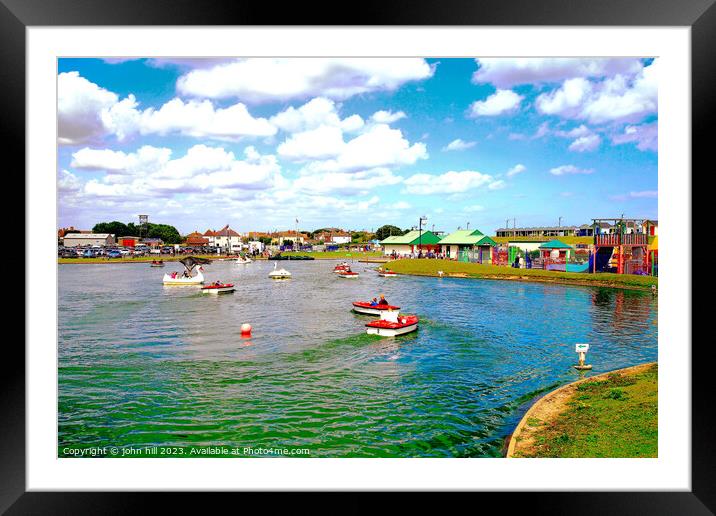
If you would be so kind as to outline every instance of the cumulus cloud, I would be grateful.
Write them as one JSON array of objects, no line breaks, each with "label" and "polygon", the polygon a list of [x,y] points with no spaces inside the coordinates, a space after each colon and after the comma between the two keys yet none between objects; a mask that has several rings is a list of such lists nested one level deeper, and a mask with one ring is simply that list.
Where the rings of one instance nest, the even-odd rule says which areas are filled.
[{"label": "cumulus cloud", "polygon": [[572,151],[581,152],[593,151],[597,149],[601,142],[601,137],[596,134],[588,134],[590,135],[580,136],[570,144],[568,148]]},{"label": "cumulus cloud", "polygon": [[221,148],[195,145],[179,158],[171,159],[171,150],[146,146],[133,153],[100,149],[83,149],[73,154],[72,166],[77,170],[101,170],[107,173],[102,179],[90,179],[84,186],[84,193],[91,196],[106,197],[148,197],[190,192],[210,192],[220,189],[260,190],[283,184],[280,167],[275,157],[271,155],[261,155],[252,147],[246,147],[243,160],[237,159],[234,154]]},{"label": "cumulus cloud", "polygon": [[75,144],[89,142],[99,139],[107,133],[104,123],[101,115],[119,101],[118,95],[103,88],[80,76],[78,72],[66,72],[58,74],[58,139],[61,144]]},{"label": "cumulus cloud", "polygon": [[60,144],[97,143],[105,136],[113,135],[120,141],[136,134],[155,134],[164,135],[175,133],[201,138],[205,137],[222,140],[234,140],[248,136],[263,137],[275,135],[277,130],[266,118],[254,118],[243,103],[239,103],[223,108],[217,108],[208,100],[200,101],[175,98],[158,108],[139,109],[139,103],[132,94],[121,100],[115,93],[102,88],[80,76],[78,72],[66,72],[58,75],[58,140]]},{"label": "cumulus cloud", "polygon": [[376,91],[393,91],[406,82],[427,79],[433,75],[434,69],[422,58],[248,58],[220,64],[211,68],[191,70],[177,80],[177,90],[184,95],[211,99],[237,98],[250,103],[259,103],[321,96],[336,99],[345,99],[358,94]]},{"label": "cumulus cloud", "polygon": [[344,119],[340,118],[336,104],[333,100],[322,97],[316,97],[298,108],[291,107],[269,118],[272,124],[284,131],[293,133],[311,130],[323,126],[337,127],[346,132],[355,132],[364,126],[364,120],[358,115],[353,115]]},{"label": "cumulus cloud", "polygon": [[634,76],[618,75],[596,82],[580,77],[565,80],[559,88],[551,92],[540,94],[535,101],[536,108],[541,114],[553,115],[571,119],[583,119],[596,124],[615,121],[620,122],[632,122],[640,120],[646,116],[657,112],[658,103],[657,86],[658,61],[654,60],[651,65],[644,67]]},{"label": "cumulus cloud", "polygon": [[70,172],[66,170],[62,170],[59,175],[57,184],[59,193],[64,194],[78,192],[81,188],[81,182],[75,175]]},{"label": "cumulus cloud", "polygon": [[506,173],[507,177],[512,177],[523,172],[527,170],[527,168],[522,164],[516,164],[516,165],[509,169]]},{"label": "cumulus cloud", "polygon": [[400,183],[403,179],[399,176],[394,175],[391,170],[384,168],[378,168],[354,173],[340,172],[334,172],[305,175],[298,178],[293,182],[292,186],[295,190],[310,193],[324,194],[328,193],[352,196],[357,195],[364,195],[375,188],[391,186]]},{"label": "cumulus cloud", "polygon": [[413,194],[426,195],[443,193],[447,194],[460,193],[482,187],[494,189],[502,187],[502,181],[496,181],[493,176],[476,171],[466,171],[451,171],[441,174],[436,175],[424,173],[415,174],[404,180],[407,192]]},{"label": "cumulus cloud", "polygon": [[615,144],[636,143],[637,149],[644,151],[649,150],[654,151],[658,151],[658,126],[657,122],[653,122],[641,125],[629,125],[624,128],[624,132],[613,136],[611,141]]},{"label": "cumulus cloud", "polygon": [[506,90],[498,89],[495,93],[489,96],[483,101],[476,101],[472,103],[469,109],[469,115],[473,117],[484,116],[494,116],[513,111],[518,108],[523,97],[510,90]]},{"label": "cumulus cloud", "polygon": [[321,128],[308,133],[297,133],[278,147],[279,155],[297,161],[311,160],[319,156],[333,156],[329,159],[314,161],[306,165],[304,172],[310,173],[321,172],[353,172],[382,167],[395,167],[414,164],[421,159],[426,159],[428,155],[425,144],[421,143],[410,144],[399,129],[393,129],[385,124],[374,124],[359,135],[347,142],[338,139],[338,131],[334,130],[330,140],[321,137],[329,138],[330,132]]},{"label": "cumulus cloud", "polygon": [[485,207],[481,205],[472,205],[465,207],[463,211],[468,213],[472,213],[484,211]]},{"label": "cumulus cloud", "polygon": [[393,112],[389,110],[381,110],[374,113],[371,117],[371,121],[378,123],[389,124],[399,120],[408,117],[403,111]]},{"label": "cumulus cloud", "polygon": [[571,165],[564,165],[560,166],[550,169],[550,173],[557,176],[565,175],[580,174],[590,174],[595,171],[592,169],[582,169],[570,164]]},{"label": "cumulus cloud", "polygon": [[490,83],[499,88],[510,88],[516,85],[525,84],[557,82],[579,77],[604,77],[619,74],[635,74],[642,68],[641,60],[633,58],[484,58],[475,60],[479,68],[473,75],[471,80],[475,83]]},{"label": "cumulus cloud", "polygon": [[471,148],[477,144],[473,141],[465,141],[459,138],[452,141],[441,150],[446,151],[460,151],[465,150]]}]

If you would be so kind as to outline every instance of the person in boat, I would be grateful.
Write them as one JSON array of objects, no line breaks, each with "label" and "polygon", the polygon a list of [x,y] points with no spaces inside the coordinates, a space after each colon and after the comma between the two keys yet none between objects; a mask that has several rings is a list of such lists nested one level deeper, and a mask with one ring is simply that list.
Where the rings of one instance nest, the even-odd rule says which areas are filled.
[{"label": "person in boat", "polygon": [[172,271],[171,277],[172,279],[176,279],[177,275],[177,273],[175,270],[173,273]]},{"label": "person in boat", "polygon": [[378,302],[377,298],[374,297],[371,302],[370,305],[373,306],[378,306]]},{"label": "person in boat", "polygon": [[380,299],[378,303],[380,305],[387,305],[389,304],[385,298],[385,297],[382,293],[380,296]]},{"label": "person in boat", "polygon": [[188,271],[185,270],[183,273],[182,277],[185,278],[190,278],[190,276],[188,272]]},{"label": "person in boat", "polygon": [[221,282],[217,280],[217,281],[214,282],[213,285],[218,287],[219,286],[223,285],[222,284]]}]

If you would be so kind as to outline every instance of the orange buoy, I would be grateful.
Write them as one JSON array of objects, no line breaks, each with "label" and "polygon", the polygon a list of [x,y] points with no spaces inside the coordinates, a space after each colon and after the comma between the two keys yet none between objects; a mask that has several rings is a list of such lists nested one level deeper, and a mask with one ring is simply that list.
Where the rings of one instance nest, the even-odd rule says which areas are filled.
[{"label": "orange buoy", "polygon": [[245,323],[241,325],[241,336],[244,337],[250,337],[251,335],[252,327],[249,323]]}]

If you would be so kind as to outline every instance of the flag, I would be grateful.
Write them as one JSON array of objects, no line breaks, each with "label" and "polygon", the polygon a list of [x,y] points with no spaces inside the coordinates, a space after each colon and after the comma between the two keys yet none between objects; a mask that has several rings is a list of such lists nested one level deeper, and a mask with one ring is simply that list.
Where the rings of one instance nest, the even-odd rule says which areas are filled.
[{"label": "flag", "polygon": [[300,223],[299,222],[297,218],[295,220],[296,224]]}]

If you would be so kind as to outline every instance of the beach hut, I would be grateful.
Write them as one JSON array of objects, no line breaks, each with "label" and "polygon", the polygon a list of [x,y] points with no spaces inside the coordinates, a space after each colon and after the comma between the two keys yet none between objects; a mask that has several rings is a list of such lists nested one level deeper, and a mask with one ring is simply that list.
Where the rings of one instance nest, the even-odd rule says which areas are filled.
[{"label": "beach hut", "polygon": [[458,261],[483,263],[488,264],[492,263],[493,255],[493,249],[497,244],[494,240],[477,230],[458,230],[447,235],[439,241],[440,247],[447,258],[453,259]]},{"label": "beach hut", "polygon": [[439,248],[438,242],[440,241],[440,237],[427,230],[423,231],[413,230],[403,235],[390,236],[380,242],[385,255],[391,255],[394,253],[399,256],[404,255],[417,255],[421,250],[423,254],[430,252],[436,252]]},{"label": "beach hut", "polygon": [[556,263],[566,263],[573,255],[574,249],[570,246],[558,240],[552,240],[539,245],[540,256],[545,262]]}]

